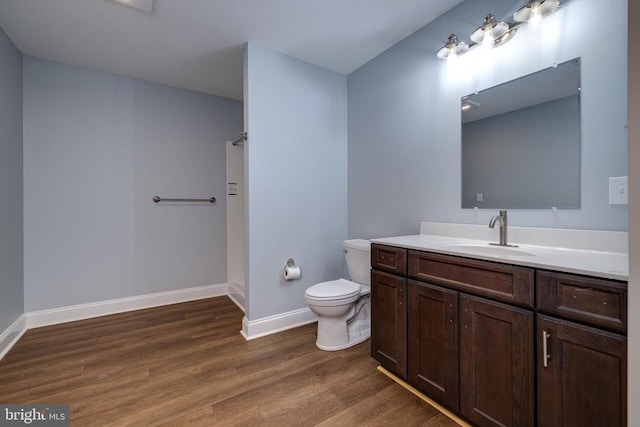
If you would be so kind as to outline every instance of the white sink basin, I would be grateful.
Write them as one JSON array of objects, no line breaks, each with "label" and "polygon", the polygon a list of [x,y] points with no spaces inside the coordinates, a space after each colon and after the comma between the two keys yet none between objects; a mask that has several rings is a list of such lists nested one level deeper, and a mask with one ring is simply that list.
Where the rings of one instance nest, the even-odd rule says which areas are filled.
[{"label": "white sink basin", "polygon": [[446,245],[446,248],[451,250],[481,255],[496,256],[535,256],[534,253],[515,247],[501,246],[485,244],[464,244],[460,243],[458,244],[454,244]]}]

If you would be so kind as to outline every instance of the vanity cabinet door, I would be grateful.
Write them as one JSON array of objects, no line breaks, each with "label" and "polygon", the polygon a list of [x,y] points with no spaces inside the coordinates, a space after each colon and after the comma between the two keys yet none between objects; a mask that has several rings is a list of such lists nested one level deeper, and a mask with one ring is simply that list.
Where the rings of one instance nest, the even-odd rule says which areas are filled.
[{"label": "vanity cabinet door", "polygon": [[621,335],[538,314],[537,325],[538,342],[537,349],[537,374],[538,388],[537,405],[538,425],[547,427],[562,426],[568,427],[609,426],[626,426],[626,380],[627,376],[626,367],[626,338]]},{"label": "vanity cabinet door", "polygon": [[402,378],[407,380],[407,348],[406,335],[407,331],[406,290],[407,282],[405,278],[373,270],[371,274],[371,356],[380,362],[381,366]]},{"label": "vanity cabinet door", "polygon": [[458,292],[432,285],[415,281],[408,281],[408,381],[421,391],[455,412],[459,412],[459,382],[458,343]]},{"label": "vanity cabinet door", "polygon": [[477,426],[532,426],[534,422],[534,374],[533,315],[531,311],[473,296],[460,294],[460,332],[460,413]]}]

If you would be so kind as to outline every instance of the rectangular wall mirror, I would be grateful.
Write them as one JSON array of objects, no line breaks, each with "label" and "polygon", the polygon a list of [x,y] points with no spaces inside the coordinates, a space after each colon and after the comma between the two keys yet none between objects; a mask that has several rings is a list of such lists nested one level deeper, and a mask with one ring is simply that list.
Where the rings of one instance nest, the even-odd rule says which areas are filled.
[{"label": "rectangular wall mirror", "polygon": [[581,174],[580,151],[581,132],[580,109],[580,59],[577,58],[558,65],[473,94],[463,96],[461,101],[462,137],[462,208],[548,209],[554,207],[565,209],[580,209],[580,178]]}]

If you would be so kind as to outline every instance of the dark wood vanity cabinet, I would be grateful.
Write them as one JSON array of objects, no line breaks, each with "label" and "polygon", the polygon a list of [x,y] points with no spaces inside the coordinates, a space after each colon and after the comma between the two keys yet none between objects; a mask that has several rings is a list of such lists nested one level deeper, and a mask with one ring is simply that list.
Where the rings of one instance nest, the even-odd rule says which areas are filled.
[{"label": "dark wood vanity cabinet", "polygon": [[477,425],[532,426],[534,421],[533,311],[495,301],[484,297],[492,297],[497,300],[532,308],[534,301],[534,269],[411,250],[408,254],[408,276],[414,280],[409,280],[409,299],[408,352],[409,379],[418,389]]},{"label": "dark wood vanity cabinet", "polygon": [[449,409],[478,426],[626,426],[626,354],[627,284],[622,282],[492,262],[372,244],[372,354],[382,365]]},{"label": "dark wood vanity cabinet", "polygon": [[574,321],[588,325],[625,334],[627,319],[627,284],[623,282],[541,270],[537,274],[536,306],[539,312]]},{"label": "dark wood vanity cabinet", "polygon": [[459,408],[458,308],[458,292],[449,289],[412,280],[408,281],[408,381],[435,400],[457,412]]},{"label": "dark wood vanity cabinet", "polygon": [[408,258],[408,276],[417,280],[438,284],[453,289],[525,307],[533,308],[534,300],[534,270],[530,268],[520,267],[479,260],[425,252],[410,250]]},{"label": "dark wood vanity cabinet", "polygon": [[381,366],[403,379],[407,380],[407,281],[406,277],[407,249],[375,244],[371,248],[371,264],[372,268],[371,279],[371,356],[380,362]]},{"label": "dark wood vanity cabinet", "polygon": [[626,426],[626,417],[627,340],[625,335],[627,326],[627,285],[623,282],[538,270],[537,277],[537,409],[538,426]]},{"label": "dark wood vanity cabinet", "polygon": [[534,426],[534,317],[532,311],[469,295],[460,295],[460,415],[479,426]]},{"label": "dark wood vanity cabinet", "polygon": [[406,295],[407,279],[378,271],[372,271],[371,278],[371,356],[380,362],[381,366],[402,378],[407,380],[407,349],[406,344],[407,320]]},{"label": "dark wood vanity cabinet", "polygon": [[371,245],[371,265],[373,269],[401,276],[406,276],[407,270],[407,250],[405,249],[390,246],[378,245]]},{"label": "dark wood vanity cabinet", "polygon": [[539,314],[537,320],[538,339],[537,382],[537,414],[539,426],[551,427],[560,426],[573,427],[626,426],[626,377],[627,355],[626,337],[580,324]]}]

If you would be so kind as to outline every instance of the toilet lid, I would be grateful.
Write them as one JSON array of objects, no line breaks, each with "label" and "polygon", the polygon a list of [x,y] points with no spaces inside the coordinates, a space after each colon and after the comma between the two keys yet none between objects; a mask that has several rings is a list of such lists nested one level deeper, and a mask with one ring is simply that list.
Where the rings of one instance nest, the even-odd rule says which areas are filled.
[{"label": "toilet lid", "polygon": [[307,296],[318,299],[326,299],[345,298],[357,295],[360,291],[360,286],[356,283],[343,279],[338,279],[338,280],[323,282],[310,287],[306,291]]}]

